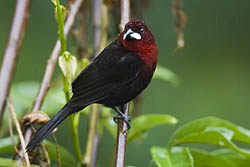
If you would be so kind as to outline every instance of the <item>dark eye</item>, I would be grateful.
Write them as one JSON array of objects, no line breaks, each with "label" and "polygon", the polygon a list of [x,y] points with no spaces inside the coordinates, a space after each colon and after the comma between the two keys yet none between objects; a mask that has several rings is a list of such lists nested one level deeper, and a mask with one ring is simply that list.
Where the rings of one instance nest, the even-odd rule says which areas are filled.
[{"label": "dark eye", "polygon": [[146,31],[142,28],[140,30],[141,35],[142,34]]}]

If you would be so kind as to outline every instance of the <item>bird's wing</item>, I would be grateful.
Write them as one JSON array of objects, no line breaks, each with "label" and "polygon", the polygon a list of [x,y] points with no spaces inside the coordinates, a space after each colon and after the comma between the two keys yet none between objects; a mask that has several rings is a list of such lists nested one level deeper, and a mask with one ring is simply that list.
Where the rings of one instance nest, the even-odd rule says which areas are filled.
[{"label": "bird's wing", "polygon": [[115,92],[120,89],[125,85],[130,83],[136,78],[140,71],[142,64],[141,59],[133,54],[127,52],[120,47],[112,43],[112,44],[107,47],[91,64],[84,69],[72,83],[72,90],[74,94],[70,102],[72,106],[83,106],[100,101],[107,98]]}]

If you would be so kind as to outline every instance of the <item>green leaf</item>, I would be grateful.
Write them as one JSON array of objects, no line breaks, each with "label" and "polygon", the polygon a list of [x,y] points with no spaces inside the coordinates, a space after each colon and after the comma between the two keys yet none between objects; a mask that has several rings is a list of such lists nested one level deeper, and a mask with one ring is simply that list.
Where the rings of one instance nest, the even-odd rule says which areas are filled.
[{"label": "green leaf", "polygon": [[131,124],[131,128],[128,134],[128,142],[129,142],[137,138],[141,138],[149,129],[160,125],[169,124],[173,125],[177,123],[177,119],[174,117],[170,115],[166,114],[149,114],[145,115],[142,115],[137,117],[132,120]]},{"label": "green leaf", "polygon": [[[0,141],[0,153],[13,153],[14,151],[13,145],[12,142],[11,137],[7,137],[5,138],[1,138]],[[14,141],[17,145],[18,138],[17,140],[17,136],[14,136]]]},{"label": "green leaf", "polygon": [[194,161],[191,153],[189,149],[190,148],[180,147],[173,147],[171,150],[171,158],[174,165],[174,167],[194,167]]},{"label": "green leaf", "polygon": [[237,167],[237,165],[229,159],[217,156],[214,155],[210,153],[203,150],[195,149],[191,149],[191,153],[192,153],[194,159],[194,163],[195,167],[207,167],[205,166],[214,167],[224,167],[222,166],[231,167]]},{"label": "green leaf", "polygon": [[[172,125],[177,123],[177,119],[174,117],[170,115],[164,114],[150,114],[146,115],[142,115],[132,119],[131,124],[131,128],[128,132],[128,142],[130,142],[134,140],[134,139],[138,139],[144,137],[144,135],[149,129],[159,125],[170,124]],[[104,120],[103,121],[104,126],[105,126],[114,138],[115,139],[116,139],[117,125],[114,121],[112,117],[110,117],[110,115],[111,114],[107,112],[103,112],[101,113],[105,113],[109,114],[109,115],[106,115]]]},{"label": "green leaf", "polygon": [[250,131],[239,126],[233,124],[227,121],[214,117],[208,117],[200,119],[199,119],[187,124],[180,127],[172,137],[170,141],[169,146],[173,146],[185,143],[202,143],[213,144],[232,149],[233,150],[246,156],[250,157],[250,153],[248,150],[242,149],[236,146],[232,141],[233,139],[236,140],[243,142],[248,143],[250,142]]},{"label": "green leaf", "polygon": [[178,85],[180,81],[179,80],[178,76],[173,72],[169,69],[160,65],[157,65],[156,69],[153,76],[153,79],[160,79],[171,83],[176,86],[177,85]]},{"label": "green leaf", "polygon": [[[5,158],[1,158],[0,156],[0,167],[25,167],[28,165],[21,163],[18,162],[18,161],[10,159]],[[31,167],[38,167],[38,165],[31,165]]]},{"label": "green leaf", "polygon": [[194,165],[193,158],[188,148],[180,147],[175,147],[171,149],[171,152],[165,148],[155,146],[150,149],[151,153],[152,156],[155,162],[158,167],[193,167]]},{"label": "green leaf", "polygon": [[250,163],[250,158],[246,158],[246,157],[241,155],[241,154],[233,152],[232,150],[226,149],[218,149],[220,150],[216,150],[212,152],[213,155],[219,157],[217,156],[225,158],[232,160],[235,164],[237,164],[238,167],[248,166]]},{"label": "green leaf", "polygon": [[[64,165],[72,166],[76,166],[76,160],[69,151],[62,146],[58,145],[61,158],[62,163],[66,164]],[[44,143],[47,148],[49,155],[49,157],[53,160],[57,161],[57,154],[56,147],[55,143],[50,142],[47,140],[45,140]]]},{"label": "green leaf", "polygon": [[213,167],[242,167],[249,166],[250,162],[250,160],[240,154],[236,153],[229,149],[220,149],[212,152],[208,152],[203,150],[197,149],[191,149],[191,152],[194,158],[194,163],[195,167],[208,167],[206,166]]},{"label": "green leaf", "polygon": [[158,147],[159,146],[155,146],[151,148],[150,151],[154,161],[156,163],[157,167],[173,167],[169,152],[166,148]]}]

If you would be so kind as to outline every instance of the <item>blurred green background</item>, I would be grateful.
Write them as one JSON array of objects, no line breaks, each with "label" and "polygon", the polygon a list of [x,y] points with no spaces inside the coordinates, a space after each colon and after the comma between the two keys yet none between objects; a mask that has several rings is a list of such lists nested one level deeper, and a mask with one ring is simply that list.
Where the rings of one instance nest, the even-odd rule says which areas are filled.
[{"label": "blurred green background", "polygon": [[[216,116],[227,120],[250,129],[250,27],[250,0],[219,0],[201,1],[194,0],[184,1],[184,10],[189,18],[184,31],[185,39],[185,48],[174,54],[174,50],[176,46],[176,34],[174,28],[174,21],[171,13],[172,1],[168,0],[158,0],[156,1],[150,1],[150,5],[144,14],[144,20],[153,33],[157,41],[159,50],[159,63],[169,68],[177,74],[181,80],[180,86],[175,87],[168,83],[158,80],[153,80],[145,92],[145,98],[141,111],[143,113],[167,113],[177,117],[179,123],[175,126],[162,126],[150,130],[146,139],[142,141],[134,142],[128,145],[127,152],[127,165],[143,166],[147,166],[151,159],[149,148],[154,145],[158,145],[165,146],[169,138],[179,126],[192,120],[206,116]],[[46,64],[51,52],[57,38],[57,26],[53,14],[53,4],[49,1],[37,0],[32,2],[30,19],[18,63],[14,79],[15,83],[34,80],[41,81]],[[0,8],[0,54],[2,59],[10,28],[15,5],[15,1],[6,1],[1,3]],[[100,147],[99,162],[100,166],[108,166],[114,145],[114,141],[108,133],[104,133]],[[58,141],[73,152],[73,147],[71,141],[70,133],[62,129],[64,128],[68,130],[68,122],[64,122],[57,134],[58,138],[64,138]],[[82,131],[87,131],[87,119],[83,119],[80,125]],[[81,133],[82,145],[87,137]],[[59,69],[57,65],[55,77],[58,73]]]}]

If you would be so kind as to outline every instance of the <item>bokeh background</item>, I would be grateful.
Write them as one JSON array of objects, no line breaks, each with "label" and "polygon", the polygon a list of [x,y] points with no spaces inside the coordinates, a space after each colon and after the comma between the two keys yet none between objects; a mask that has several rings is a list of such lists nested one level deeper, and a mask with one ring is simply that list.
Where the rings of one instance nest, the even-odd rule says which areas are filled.
[{"label": "bokeh background", "polygon": [[[174,126],[161,126],[150,130],[145,140],[134,142],[128,145],[127,152],[127,165],[146,166],[150,163],[151,159],[149,150],[151,146],[156,145],[163,146],[167,144],[169,138],[178,127],[186,123],[195,119],[207,116],[216,116],[227,120],[250,129],[250,13],[250,0],[219,0],[201,1],[194,0],[184,1],[184,10],[188,17],[188,21],[185,27],[184,33],[185,37],[185,47],[180,52],[174,53],[176,46],[176,34],[174,28],[174,21],[171,13],[172,1],[168,0],[159,0],[155,1],[150,1],[150,5],[144,13],[143,18],[152,31],[157,41],[159,50],[159,63],[175,72],[179,77],[181,82],[178,87],[160,80],[153,80],[145,93],[143,105],[141,109],[141,113],[166,113],[175,116],[180,122]],[[21,52],[19,58],[14,79],[14,83],[25,81],[41,81],[46,64],[51,52],[57,38],[57,26],[54,18],[53,11],[54,5],[49,1],[37,0],[32,2],[31,15]],[[10,28],[15,5],[15,1],[2,1],[0,8],[0,59],[2,59]],[[100,147],[99,162],[99,166],[108,166],[114,145],[113,139],[106,131],[103,136]],[[68,131],[68,122],[66,121],[59,129],[57,134],[59,142],[73,152],[71,138]],[[80,125],[82,131],[87,131],[87,119],[83,119]],[[82,132],[81,136],[82,144],[86,138]],[[55,76],[59,75],[59,69],[57,65]]]}]

